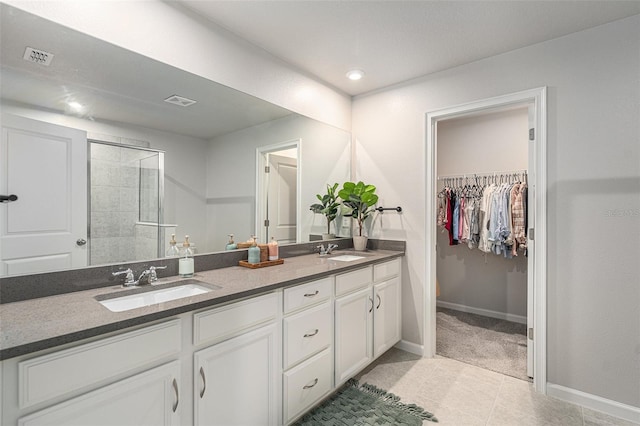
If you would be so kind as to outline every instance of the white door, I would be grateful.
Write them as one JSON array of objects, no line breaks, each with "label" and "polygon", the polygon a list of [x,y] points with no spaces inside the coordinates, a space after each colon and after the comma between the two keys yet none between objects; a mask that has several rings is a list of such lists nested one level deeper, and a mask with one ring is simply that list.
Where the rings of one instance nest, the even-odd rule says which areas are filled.
[{"label": "white door", "polygon": [[401,338],[401,320],[400,279],[396,277],[387,281],[374,285],[374,303],[375,303],[373,328],[374,332],[374,358],[376,358],[396,344]]},{"label": "white door", "polygon": [[267,199],[267,218],[268,222],[267,237],[269,241],[273,235],[281,243],[296,243],[297,209],[297,159],[269,153],[269,180]]},{"label": "white door", "polygon": [[278,421],[278,406],[280,402],[278,395],[280,384],[278,380],[279,366],[276,347],[277,335],[276,325],[272,324],[194,353],[194,376],[195,426],[216,425],[276,425]]},{"label": "white door", "polygon": [[[19,426],[63,425],[68,426],[128,426],[180,426],[180,411],[182,407],[180,388],[180,361],[173,362],[137,375],[97,390],[61,403],[17,420]],[[184,409],[191,409],[186,405]]]},{"label": "white door", "polygon": [[86,132],[74,129],[7,114],[2,114],[2,136],[0,150],[0,193],[4,195],[14,194],[19,198],[14,202],[0,204],[0,276],[34,273],[87,266],[87,151]]},{"label": "white door", "polygon": [[338,386],[354,375],[373,360],[372,348],[373,326],[373,311],[374,305],[371,286],[347,296],[340,297],[335,300],[335,385]]}]

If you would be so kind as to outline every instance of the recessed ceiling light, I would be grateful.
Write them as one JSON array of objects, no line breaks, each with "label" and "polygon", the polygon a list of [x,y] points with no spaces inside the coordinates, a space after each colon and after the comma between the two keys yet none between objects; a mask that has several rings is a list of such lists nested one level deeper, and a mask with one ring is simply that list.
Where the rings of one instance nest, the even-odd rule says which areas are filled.
[{"label": "recessed ceiling light", "polygon": [[71,111],[77,113],[82,113],[84,109],[84,107],[81,103],[74,101],[68,101],[67,104]]},{"label": "recessed ceiling light", "polygon": [[361,70],[356,70],[350,70],[346,75],[348,79],[355,81],[359,80],[363,77],[365,73]]}]

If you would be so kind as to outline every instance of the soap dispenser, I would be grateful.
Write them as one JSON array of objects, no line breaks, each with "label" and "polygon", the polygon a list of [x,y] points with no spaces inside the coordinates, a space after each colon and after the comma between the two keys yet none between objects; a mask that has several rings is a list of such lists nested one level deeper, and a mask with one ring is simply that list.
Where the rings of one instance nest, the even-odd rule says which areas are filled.
[{"label": "soap dispenser", "polygon": [[188,277],[192,277],[194,274],[194,265],[193,252],[190,246],[189,237],[190,236],[186,235],[180,255],[179,264],[179,276],[184,278]]},{"label": "soap dispenser", "polygon": [[273,235],[268,245],[268,251],[269,255],[268,259],[271,261],[278,260],[279,258],[279,249],[277,241]]},{"label": "soap dispenser", "polygon": [[252,264],[256,264],[260,263],[260,250],[258,246],[257,247],[256,236],[252,236],[253,239],[251,247],[249,247],[248,252],[248,263]]},{"label": "soap dispenser", "polygon": [[234,236],[233,234],[229,234],[229,240],[225,248],[225,250],[233,250],[237,249],[237,244],[235,243],[233,238]]},{"label": "soap dispenser", "polygon": [[171,234],[171,239],[169,243],[169,247],[166,252],[165,256],[168,257],[179,257],[180,253],[180,251],[176,245],[177,243],[175,239],[175,234]]}]

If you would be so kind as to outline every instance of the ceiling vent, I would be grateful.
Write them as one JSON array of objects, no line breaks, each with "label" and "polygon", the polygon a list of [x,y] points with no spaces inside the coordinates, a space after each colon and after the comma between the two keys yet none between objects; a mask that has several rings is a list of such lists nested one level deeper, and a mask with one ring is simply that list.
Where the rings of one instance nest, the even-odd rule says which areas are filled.
[{"label": "ceiling vent", "polygon": [[53,54],[45,51],[36,49],[30,47],[26,47],[23,59],[27,61],[47,66],[49,66],[54,56]]},{"label": "ceiling vent", "polygon": [[180,106],[185,107],[187,107],[196,103],[197,101],[183,97],[177,95],[173,95],[163,100],[166,102]]}]

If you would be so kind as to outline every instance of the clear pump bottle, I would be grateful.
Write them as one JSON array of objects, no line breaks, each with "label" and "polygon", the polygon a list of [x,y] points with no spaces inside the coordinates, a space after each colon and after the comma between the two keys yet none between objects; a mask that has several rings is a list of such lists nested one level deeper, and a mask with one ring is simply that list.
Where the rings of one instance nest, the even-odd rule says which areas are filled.
[{"label": "clear pump bottle", "polygon": [[180,251],[176,245],[177,243],[175,239],[175,234],[171,234],[171,239],[169,243],[169,247],[166,251],[165,256],[168,257],[179,257],[180,255]]},{"label": "clear pump bottle", "polygon": [[179,276],[184,277],[192,277],[194,274],[194,266],[193,251],[190,247],[189,236],[186,234],[182,249],[180,250],[179,269]]}]

